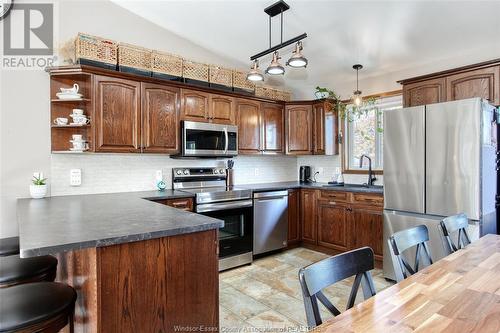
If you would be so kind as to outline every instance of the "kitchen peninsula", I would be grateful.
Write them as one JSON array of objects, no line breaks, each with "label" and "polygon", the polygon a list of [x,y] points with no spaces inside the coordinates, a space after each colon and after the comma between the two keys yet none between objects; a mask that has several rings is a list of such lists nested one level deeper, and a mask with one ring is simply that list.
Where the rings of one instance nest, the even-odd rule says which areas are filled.
[{"label": "kitchen peninsula", "polygon": [[190,197],[186,193],[175,191],[157,192],[141,192],[53,197],[40,200],[20,199],[17,206],[20,241],[20,251],[22,258],[47,254],[56,255],[59,261],[57,279],[74,287],[78,294],[75,316],[75,332],[105,332],[174,331],[174,326],[199,327],[218,327],[218,280],[217,229],[223,225],[223,221],[173,208],[153,201]]}]

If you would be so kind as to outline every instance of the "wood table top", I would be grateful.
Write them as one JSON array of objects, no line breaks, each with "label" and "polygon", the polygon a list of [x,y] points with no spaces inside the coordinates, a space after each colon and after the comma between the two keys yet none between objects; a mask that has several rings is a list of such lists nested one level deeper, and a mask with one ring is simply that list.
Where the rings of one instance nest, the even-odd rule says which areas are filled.
[{"label": "wood table top", "polygon": [[500,235],[486,235],[468,246],[442,259],[414,275],[387,289],[336,317],[329,320],[316,328],[314,332],[416,332],[482,332],[500,332]]}]

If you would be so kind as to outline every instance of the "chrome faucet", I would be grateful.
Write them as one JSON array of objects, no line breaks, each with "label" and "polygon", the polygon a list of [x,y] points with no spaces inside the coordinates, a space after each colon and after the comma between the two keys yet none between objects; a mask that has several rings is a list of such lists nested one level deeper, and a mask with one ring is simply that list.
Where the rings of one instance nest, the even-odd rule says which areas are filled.
[{"label": "chrome faucet", "polygon": [[360,166],[358,167],[362,168],[363,166],[363,158],[367,158],[369,162],[368,175],[368,181],[366,184],[368,187],[373,186],[374,182],[374,181],[378,178],[374,177],[372,169],[372,161],[370,157],[364,154],[360,156]]}]

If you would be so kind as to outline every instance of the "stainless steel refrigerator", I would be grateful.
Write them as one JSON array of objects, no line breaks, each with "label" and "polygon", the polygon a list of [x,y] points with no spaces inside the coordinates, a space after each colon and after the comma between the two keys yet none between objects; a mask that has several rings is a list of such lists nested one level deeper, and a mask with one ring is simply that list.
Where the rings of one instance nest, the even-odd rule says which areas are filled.
[{"label": "stainless steel refrigerator", "polygon": [[496,185],[496,132],[494,122],[495,108],[482,99],[476,98],[387,111],[384,113],[384,254],[383,269],[385,278],[395,279],[392,258],[386,241],[394,232],[422,224],[428,227],[430,234],[430,249],[434,261],[446,256],[438,226],[440,220],[444,217],[464,212],[470,218],[469,233],[474,240],[487,233],[497,233],[495,205]]}]

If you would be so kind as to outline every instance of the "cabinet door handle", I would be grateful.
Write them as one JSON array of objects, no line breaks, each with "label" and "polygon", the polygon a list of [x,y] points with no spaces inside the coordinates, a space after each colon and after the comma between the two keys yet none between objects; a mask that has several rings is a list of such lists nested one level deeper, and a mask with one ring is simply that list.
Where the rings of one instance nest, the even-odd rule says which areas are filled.
[{"label": "cabinet door handle", "polygon": [[330,201],[329,204],[332,205],[336,205],[336,202],[332,201]]}]

